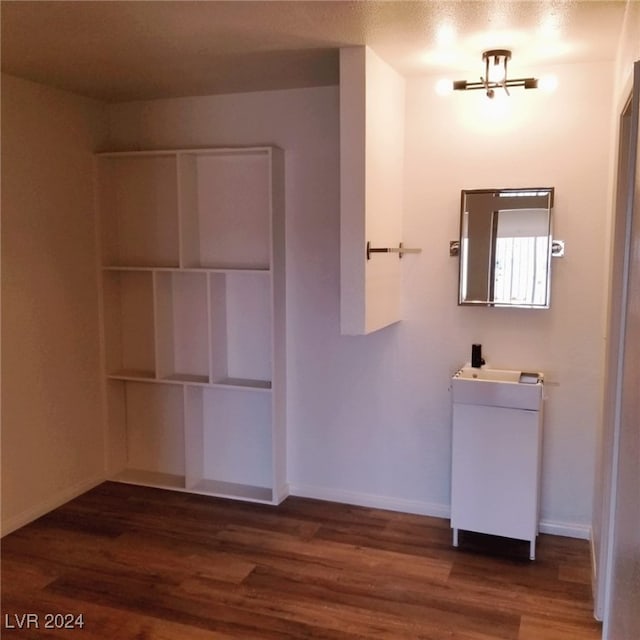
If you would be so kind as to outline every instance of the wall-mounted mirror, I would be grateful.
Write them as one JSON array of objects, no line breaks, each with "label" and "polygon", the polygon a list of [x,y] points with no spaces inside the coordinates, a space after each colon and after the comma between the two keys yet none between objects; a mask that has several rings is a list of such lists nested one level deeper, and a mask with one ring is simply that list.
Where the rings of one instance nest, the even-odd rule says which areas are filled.
[{"label": "wall-mounted mirror", "polygon": [[553,188],[463,190],[461,196],[459,305],[503,306],[532,308],[548,308],[550,303],[551,227],[551,216],[554,192]]}]

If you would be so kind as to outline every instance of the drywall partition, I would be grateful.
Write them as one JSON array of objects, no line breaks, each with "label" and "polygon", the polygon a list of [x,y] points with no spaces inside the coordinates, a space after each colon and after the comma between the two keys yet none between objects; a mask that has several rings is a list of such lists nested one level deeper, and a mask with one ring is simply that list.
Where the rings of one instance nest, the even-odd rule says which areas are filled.
[{"label": "drywall partition", "polygon": [[613,475],[619,458],[616,454],[616,395],[619,360],[620,332],[626,319],[622,312],[624,285],[626,227],[630,220],[625,185],[630,177],[624,168],[629,163],[629,148],[632,118],[630,99],[632,89],[633,61],[640,59],[640,4],[628,0],[620,37],[616,64],[612,137],[613,158],[617,159],[612,169],[613,180],[612,193],[613,213],[609,230],[610,238],[607,266],[609,277],[609,305],[604,309],[608,317],[605,340],[607,351],[603,411],[597,444],[591,545],[595,614],[598,619],[607,619],[606,604],[613,558],[613,510],[615,499]]},{"label": "drywall partition", "polygon": [[2,75],[2,302],[2,532],[7,533],[93,486],[104,477],[104,449],[99,378],[98,298],[95,273],[96,255],[92,186],[93,166],[92,153],[106,137],[106,113],[101,103],[9,76]]},{"label": "drywall partition", "polygon": [[399,253],[374,253],[367,259],[367,242],[374,248],[399,247],[402,237],[404,134],[404,79],[367,47],[348,47],[340,50],[340,97],[341,229],[341,332],[348,335],[366,334],[401,320]]},{"label": "drywall partition", "polygon": [[622,272],[622,293],[616,379],[614,421],[609,427],[613,435],[611,487],[610,497],[606,503],[610,510],[605,519],[608,531],[605,576],[604,639],[609,640],[625,637],[637,637],[640,632],[640,615],[637,604],[640,593],[640,509],[638,502],[640,443],[640,404],[637,396],[640,385],[640,253],[637,248],[640,244],[640,60],[634,64],[633,92],[630,106],[623,117],[629,122],[626,131],[626,161],[621,157],[623,188],[618,193],[624,200],[624,211],[627,224],[625,230],[625,262]]}]

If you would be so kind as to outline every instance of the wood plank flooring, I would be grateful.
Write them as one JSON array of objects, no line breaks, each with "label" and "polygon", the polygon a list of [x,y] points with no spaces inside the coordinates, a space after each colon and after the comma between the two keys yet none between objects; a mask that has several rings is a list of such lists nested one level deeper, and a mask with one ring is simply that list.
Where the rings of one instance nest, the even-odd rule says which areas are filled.
[{"label": "wood plank flooring", "polygon": [[[291,497],[278,507],[247,504],[115,483],[106,483],[2,539],[2,638],[34,638],[200,640],[283,640],[309,638],[336,640],[599,640],[601,627],[592,617],[588,542],[540,534],[535,562],[528,561],[528,543],[462,533],[460,549],[452,549],[449,523],[445,520]],[[82,614],[83,628],[44,629],[46,614]]]}]

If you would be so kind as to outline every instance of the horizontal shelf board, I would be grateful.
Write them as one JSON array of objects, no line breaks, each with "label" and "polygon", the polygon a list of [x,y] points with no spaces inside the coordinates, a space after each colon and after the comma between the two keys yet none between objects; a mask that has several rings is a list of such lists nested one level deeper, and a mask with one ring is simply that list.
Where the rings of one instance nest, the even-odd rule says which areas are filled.
[{"label": "horizontal shelf board", "polygon": [[185,490],[185,477],[183,476],[159,472],[134,469],[128,469],[113,477],[112,480],[125,483],[147,486]]},{"label": "horizontal shelf board", "polygon": [[247,147],[215,147],[163,150],[125,151],[100,152],[95,155],[99,158],[138,157],[152,156],[193,155],[269,155],[274,147],[268,146],[249,146]]},{"label": "horizontal shelf board", "polygon": [[96,153],[96,157],[101,158],[112,158],[135,157],[152,157],[171,156],[175,156],[177,152],[170,150],[146,150],[144,151],[134,151],[100,152]]},{"label": "horizontal shelf board", "polygon": [[136,380],[148,380],[155,381],[155,372],[147,370],[121,369],[111,372],[109,372],[108,377],[113,379]]},{"label": "horizontal shelf board", "polygon": [[252,268],[236,267],[184,267],[186,268],[174,267],[144,266],[120,266],[109,265],[101,267],[104,272],[166,272],[170,273],[174,272],[185,273],[236,273],[269,274],[272,270],[268,267],[260,268],[250,267]]},{"label": "horizontal shelf board", "polygon": [[216,379],[210,383],[207,376],[192,374],[174,374],[161,378],[156,378],[153,372],[124,370],[119,370],[108,374],[106,378],[114,380],[130,381],[161,384],[184,385],[202,386],[206,387],[269,392],[272,388],[271,381],[233,378]]},{"label": "horizontal shelf board", "polygon": [[127,469],[112,477],[111,480],[118,482],[180,491],[234,499],[239,499],[254,502],[273,503],[273,492],[270,488],[208,479],[203,479],[191,486],[187,487],[184,476],[172,474],[134,469]]},{"label": "horizontal shelf board", "polygon": [[268,155],[271,153],[272,147],[237,147],[193,149],[181,150],[177,151],[178,155],[193,155],[202,156],[211,155],[224,156],[263,155]]},{"label": "horizontal shelf board", "polygon": [[273,492],[271,488],[255,486],[209,479],[203,479],[186,489],[190,492],[206,494],[221,497],[231,498],[257,502],[264,502],[271,503],[273,500]]},{"label": "horizontal shelf board", "polygon": [[232,387],[246,389],[267,390],[271,390],[272,386],[271,381],[265,380],[259,380],[239,378],[220,378],[212,380],[212,386],[227,387]]},{"label": "horizontal shelf board", "polygon": [[142,264],[111,264],[103,265],[103,270],[120,271],[152,271],[156,270],[160,271],[164,270],[169,271],[180,269],[179,264],[173,261],[168,264],[150,264],[146,262]]},{"label": "horizontal shelf board", "polygon": [[170,375],[162,377],[160,380],[162,381],[173,382],[194,383],[199,384],[209,384],[209,377],[206,375],[195,374],[181,373],[175,373]]},{"label": "horizontal shelf board", "polygon": [[213,264],[200,264],[198,268],[208,271],[219,272],[257,272],[257,273],[270,271],[269,264],[217,264],[211,263]]},{"label": "horizontal shelf board", "polygon": [[201,267],[195,270],[217,273],[244,273],[265,274],[269,274],[271,271],[270,266],[266,265],[262,267],[217,267],[213,266],[209,267]]}]

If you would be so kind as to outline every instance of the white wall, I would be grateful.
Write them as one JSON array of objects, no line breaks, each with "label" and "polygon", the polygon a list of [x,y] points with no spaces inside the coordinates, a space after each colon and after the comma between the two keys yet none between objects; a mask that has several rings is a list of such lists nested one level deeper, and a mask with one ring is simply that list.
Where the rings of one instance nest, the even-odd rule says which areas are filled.
[{"label": "white wall", "polygon": [[2,530],[4,534],[62,503],[98,482],[104,474],[104,445],[100,404],[98,310],[92,183],[92,152],[106,136],[106,116],[102,104],[9,76],[2,75],[2,513]]},{"label": "white wall", "polygon": [[[489,102],[481,92],[455,93],[445,98],[434,95],[432,80],[416,80],[408,83],[407,148],[407,210],[405,236],[426,251],[425,257],[406,270],[407,317],[421,319],[422,331],[436,340],[425,341],[412,355],[414,378],[434,376],[433,362],[442,373],[448,373],[470,355],[471,342],[482,342],[488,362],[496,366],[542,370],[546,376],[546,390],[542,501],[542,519],[560,533],[564,522],[570,532],[587,534],[590,525],[595,437],[601,394],[603,346],[603,320],[606,286],[603,264],[609,203],[608,194],[609,149],[612,65],[604,63],[591,65],[567,65],[534,71],[540,74],[554,72],[560,80],[555,94],[514,89],[509,100]],[[566,258],[553,260],[551,310],[542,311],[462,308],[455,307],[456,261],[446,257],[448,241],[457,237],[460,190],[465,188],[555,186],[554,236],[566,241]],[[428,400],[444,419],[446,414],[442,390]],[[593,92],[588,83],[592,77],[605,78],[603,91]],[[442,441],[447,427],[443,419],[439,427]],[[422,283],[429,295],[415,295]]]},{"label": "white wall", "polygon": [[[588,78],[613,78],[612,64],[557,66],[561,86],[553,96],[515,89],[502,121],[483,121],[484,97],[478,92],[439,97],[433,92],[433,79],[410,79],[407,86],[405,181],[405,243],[423,247],[423,254],[404,258],[404,321],[365,337],[339,336],[339,132],[337,87],[130,103],[110,107],[112,150],[238,144],[277,144],[286,150],[288,317],[289,480],[295,493],[447,516],[449,499],[450,439],[449,375],[470,357],[471,342],[481,342],[492,365],[543,370],[548,379],[544,455],[542,513],[549,530],[586,536],[590,522],[595,435],[602,379],[602,308],[605,299],[604,242],[608,197],[610,92],[592,90]],[[448,241],[457,237],[460,189],[493,186],[554,186],[556,190],[556,236],[566,241],[568,256],[553,263],[552,308],[547,311],[460,308],[456,304],[457,262],[448,256]]]}]

